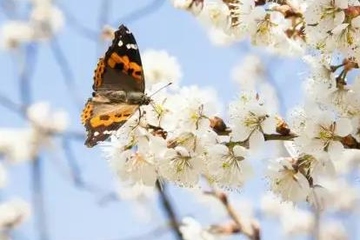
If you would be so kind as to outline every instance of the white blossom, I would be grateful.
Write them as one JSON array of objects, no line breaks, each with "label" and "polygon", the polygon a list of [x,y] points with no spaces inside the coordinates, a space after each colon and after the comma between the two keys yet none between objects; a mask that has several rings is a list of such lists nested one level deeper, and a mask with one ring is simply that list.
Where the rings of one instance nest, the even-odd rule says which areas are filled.
[{"label": "white blossom", "polygon": [[328,221],[323,221],[320,226],[320,240],[344,240],[351,239],[349,236],[348,232],[342,222],[334,220],[326,220]]},{"label": "white blossom", "polygon": [[320,181],[321,186],[328,191],[328,195],[324,206],[330,210],[341,211],[348,211],[350,212],[358,208],[358,202],[360,198],[360,193],[356,187],[352,186],[343,179],[339,178],[325,178]]},{"label": "white blossom", "polygon": [[231,36],[233,36],[238,40],[244,39],[251,30],[250,27],[251,27],[250,23],[253,19],[252,18],[252,14],[254,10],[255,6],[255,2],[251,0],[243,0],[239,1],[233,1],[230,3],[228,3],[231,8],[230,13],[230,20],[231,26],[226,32]]},{"label": "white blossom", "polygon": [[220,29],[226,29],[228,24],[228,18],[230,13],[229,9],[225,3],[221,1],[205,1],[202,12],[198,15],[198,18],[200,22],[202,22],[208,26],[213,27]]},{"label": "white blossom", "polygon": [[164,50],[156,50],[151,49],[143,51],[142,58],[144,72],[147,85],[152,85],[159,82],[166,83],[172,82],[176,86],[180,80],[182,76],[182,72],[181,67],[176,57],[172,56]]},{"label": "white blossom", "polygon": [[339,175],[348,174],[355,170],[356,169],[360,166],[360,151],[357,149],[345,149],[342,155],[341,161],[334,161],[334,167]]},{"label": "white blossom", "polygon": [[235,36],[233,35],[229,35],[227,32],[220,28],[212,27],[208,29],[207,33],[211,43],[216,46],[220,46],[218,47],[225,46],[223,47],[229,46],[235,42],[237,40]]},{"label": "white blossom", "polygon": [[33,38],[34,36],[34,31],[32,27],[31,27],[29,23],[21,21],[9,21],[2,25],[0,31],[0,37],[1,47],[6,50],[14,49],[19,47],[21,44],[30,42]]},{"label": "white blossom", "polygon": [[330,196],[330,192],[325,188],[323,186],[319,185],[316,183],[311,189],[307,197],[307,202],[311,204],[314,209],[314,210],[319,211],[319,212],[324,210],[326,207],[328,200]]},{"label": "white blossom", "polygon": [[15,228],[30,217],[30,207],[28,203],[22,200],[18,199],[14,199],[8,201],[1,204],[0,205],[0,230],[5,230]]},{"label": "white blossom", "polygon": [[307,211],[306,211],[299,209],[292,208],[288,208],[287,211],[283,211],[280,219],[284,233],[288,236],[293,236],[297,234],[299,235],[312,233],[312,232],[314,228],[315,220],[313,214]]},{"label": "white blossom", "polygon": [[253,11],[252,11],[248,20],[249,28],[249,32],[253,44],[256,45],[272,46],[273,45],[284,37],[285,33],[284,32],[286,25],[284,22],[284,17],[281,13],[274,11],[270,12],[266,12],[263,7],[259,6],[260,7],[255,7]]},{"label": "white blossom", "polygon": [[62,110],[55,111],[51,111],[50,104],[46,102],[39,102],[31,105],[27,110],[27,114],[31,124],[36,128],[39,128],[45,131],[63,132],[67,127],[69,120],[68,121],[68,116],[66,112]]},{"label": "white blossom", "polygon": [[[314,157],[320,156],[323,152],[327,152],[332,160],[338,159],[341,155],[344,148],[337,138],[346,136],[351,133],[352,129],[351,123],[349,119],[343,118],[335,119],[333,115],[327,111],[318,111],[315,113],[308,113],[307,119],[305,123],[304,131],[301,136],[300,136],[295,139],[295,143],[301,148],[302,152],[303,152],[316,156]],[[312,110],[316,112],[316,108]]]},{"label": "white blossom", "polygon": [[357,41],[355,41],[359,36],[359,32],[356,19],[354,22],[347,17],[345,11],[349,6],[359,6],[359,3],[355,0],[339,0],[335,1],[329,0],[310,0],[308,6],[304,14],[305,20],[307,24],[305,29],[308,43],[318,49],[331,52],[335,49],[341,50],[345,48],[345,52],[351,49]]},{"label": "white blossom", "polygon": [[204,157],[195,153],[188,149],[182,146],[178,146],[176,147],[167,149],[163,157],[160,161],[159,166],[159,172],[161,176],[168,180],[172,181],[177,184],[181,186],[190,187],[194,187],[198,182],[205,165],[204,161]]},{"label": "white blossom", "polygon": [[269,217],[273,217],[279,219],[281,224],[282,229],[287,236],[292,236],[296,235],[309,234],[313,232],[315,221],[314,217],[311,212],[305,211],[298,208],[290,202],[285,202],[278,197],[271,194],[266,194],[262,199],[261,204],[261,208]]},{"label": "white blossom", "polygon": [[34,37],[38,40],[45,40],[50,38],[60,31],[64,25],[64,17],[62,11],[57,7],[53,5],[49,2],[50,3],[36,4],[33,6],[30,16],[30,23],[34,30]]},{"label": "white blossom", "polygon": [[211,240],[220,239],[216,236],[212,234],[201,226],[201,224],[194,219],[190,217],[186,217],[182,220],[182,224],[180,226],[180,230],[183,235],[184,240],[191,240],[195,239],[204,240]]},{"label": "white blossom", "polygon": [[231,103],[229,111],[230,115],[230,122],[232,126],[232,130],[231,135],[232,141],[242,141],[249,140],[250,149],[259,149],[259,147],[263,145],[264,141],[265,141],[264,136],[265,133],[270,133],[274,132],[275,128],[275,119],[271,116],[269,112],[264,105],[260,104],[258,100],[254,96],[250,95],[242,94],[238,100]]},{"label": "white blossom", "polygon": [[288,209],[293,207],[292,203],[283,201],[277,196],[270,192],[267,192],[266,194],[262,196],[260,206],[262,212],[271,217],[280,217],[282,213]]},{"label": "white blossom", "polygon": [[194,85],[189,87],[183,87],[181,88],[177,97],[177,104],[175,104],[174,113],[176,108],[178,122],[178,126],[177,132],[188,131],[205,131],[209,129],[210,122],[208,118],[212,117],[219,114],[220,109],[217,96],[214,90],[210,88],[200,89]]},{"label": "white blossom", "polygon": [[[166,130],[167,132],[171,132],[178,128],[178,121],[176,107],[180,104],[177,92],[167,91],[164,89],[151,97],[153,101],[150,105],[142,106],[141,109],[143,113],[142,118],[149,124],[155,126],[159,126]],[[155,89],[154,88],[159,85],[157,84],[151,89]]]},{"label": "white blossom", "polygon": [[203,3],[202,1],[192,0],[172,0],[173,6],[176,8],[185,10],[190,12],[195,15],[197,15],[200,13],[201,13],[203,7]]},{"label": "white blossom", "polygon": [[0,152],[4,155],[6,160],[14,163],[18,163],[33,160],[37,155],[39,151],[44,139],[39,139],[38,136],[37,131],[31,128],[5,128],[0,130]]},{"label": "white blossom", "polygon": [[210,175],[211,175],[214,182],[223,187],[231,189],[241,187],[247,179],[249,179],[252,175],[253,171],[248,159],[246,159],[248,156],[248,151],[244,147],[238,146],[234,146],[231,150],[226,146],[222,144],[218,144],[209,147],[207,153],[208,157],[207,160],[207,168]]},{"label": "white blossom", "polygon": [[294,170],[293,163],[294,159],[290,158],[279,158],[272,161],[269,166],[267,174],[269,181],[271,190],[276,194],[278,194],[283,200],[298,201],[303,201],[309,193],[310,189],[309,183],[305,176],[295,169]]},{"label": "white blossom", "polygon": [[131,125],[119,130],[125,132],[130,129],[133,129],[127,133],[127,135],[117,133],[119,136],[126,136],[118,138],[113,136],[110,143],[103,144],[104,150],[111,166],[115,171],[120,179],[121,180],[130,184],[130,185],[141,184],[148,186],[154,186],[155,182],[157,179],[157,174],[156,167],[159,156],[166,148],[166,144],[163,138],[153,136],[144,129],[139,128],[131,128]]}]

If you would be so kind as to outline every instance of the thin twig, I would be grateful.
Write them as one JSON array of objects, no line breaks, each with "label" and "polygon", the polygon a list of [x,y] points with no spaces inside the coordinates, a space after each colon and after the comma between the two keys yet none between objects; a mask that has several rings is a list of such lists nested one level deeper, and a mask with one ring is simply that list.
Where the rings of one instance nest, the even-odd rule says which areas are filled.
[{"label": "thin twig", "polygon": [[219,199],[225,208],[230,218],[234,221],[236,229],[234,232],[239,232],[243,234],[252,240],[260,240],[260,228],[256,222],[252,221],[251,225],[251,229],[244,227],[243,222],[240,217],[230,203],[229,204],[228,198],[226,194],[218,190],[213,187],[212,191],[210,192],[205,192]]},{"label": "thin twig", "polygon": [[57,39],[53,38],[51,42],[51,49],[57,62],[63,76],[64,81],[67,88],[69,92],[69,94],[72,98],[75,104],[80,110],[81,106],[82,108],[83,102],[79,96],[78,92],[75,85],[75,78],[73,72],[67,59],[61,48],[59,43]]},{"label": "thin twig", "polygon": [[[28,118],[27,113],[27,107],[20,104],[16,103],[10,99],[1,94],[0,95],[0,105],[9,110],[14,112],[14,113],[18,114],[24,119],[31,122],[33,125],[37,125],[33,122]],[[51,133],[51,134],[64,138],[76,140],[80,141],[84,141],[85,137],[85,135],[83,132],[71,130],[68,130],[63,132],[57,133],[58,132]]]},{"label": "thin twig", "polygon": [[69,167],[70,165],[71,173],[71,177],[73,181],[74,185],[80,189],[85,190],[94,194],[99,195],[104,195],[105,190],[92,184],[85,182],[83,178],[82,179],[82,174],[81,169],[75,156],[75,154],[71,147],[69,139],[63,137],[62,142],[62,148],[66,157]]},{"label": "thin twig", "polygon": [[40,157],[37,157],[33,160],[32,165],[32,182],[33,204],[35,213],[36,223],[37,229],[39,233],[39,239],[42,240],[48,240],[49,238],[49,228],[47,224],[47,214],[45,208],[44,198],[43,179],[43,175],[41,163],[42,162]]},{"label": "thin twig", "polygon": [[[99,32],[86,27],[87,26],[82,25],[76,18],[64,5],[60,5],[61,8],[65,16],[69,26],[75,29],[77,33],[78,33],[89,40],[94,41],[97,39],[100,33]],[[59,4],[59,2],[56,3]]]},{"label": "thin twig", "polygon": [[115,26],[119,25],[119,23],[128,23],[133,22],[137,20],[142,19],[147,15],[148,15],[158,10],[165,2],[165,0],[154,0],[150,2],[150,3],[143,7],[135,10],[129,14],[116,20],[113,24]]},{"label": "thin twig", "polygon": [[18,104],[6,97],[1,94],[0,95],[0,105],[2,105],[2,106],[10,111],[12,111],[17,114],[22,115],[20,116],[24,117],[26,110],[26,108],[22,106],[20,105],[22,104]]},{"label": "thin twig", "polygon": [[24,59],[23,60],[20,64],[21,67],[19,75],[19,85],[20,95],[22,103],[24,106],[28,106],[32,101],[31,80],[32,76],[34,72],[35,66],[37,59],[37,51],[38,47],[37,44],[28,44],[26,47]]},{"label": "thin twig", "polygon": [[286,141],[292,140],[296,138],[297,137],[298,137],[297,135],[293,134],[286,135],[274,134],[264,134],[265,141],[277,140]]},{"label": "thin twig", "polygon": [[165,192],[166,185],[164,184],[160,184],[159,180],[157,180],[156,185],[157,190],[158,190],[161,202],[162,205],[166,214],[169,219],[171,228],[172,228],[175,236],[177,240],[182,240],[183,238],[182,234],[180,230],[178,220],[170,200],[166,193]]},{"label": "thin twig", "polygon": [[71,176],[76,186],[84,186],[84,184],[83,180],[81,176],[82,175],[81,172],[80,168],[75,156],[74,152],[73,152],[69,142],[70,141],[65,138],[63,138],[62,141],[62,147],[66,156],[66,158],[71,170]]}]

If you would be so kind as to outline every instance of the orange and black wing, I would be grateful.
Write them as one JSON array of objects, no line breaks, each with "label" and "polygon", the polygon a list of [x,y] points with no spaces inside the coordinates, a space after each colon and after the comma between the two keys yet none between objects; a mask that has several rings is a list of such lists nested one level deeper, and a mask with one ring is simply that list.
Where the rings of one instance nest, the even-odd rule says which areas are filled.
[{"label": "orange and black wing", "polygon": [[85,142],[85,146],[91,147],[95,146],[99,142],[106,140],[112,133],[120,128],[134,113],[138,109],[139,105],[132,105],[124,103],[110,104],[112,103],[101,103],[95,102],[89,99],[85,106],[83,111],[81,117],[82,124],[86,127],[87,131],[87,138]]},{"label": "orange and black wing", "polygon": [[100,58],[94,76],[94,83],[93,87],[94,91],[111,90],[118,91],[122,90],[128,92],[144,92],[145,86],[142,64],[139,49],[133,34],[123,25],[121,25],[114,35],[115,35],[111,45],[105,54],[104,58]]}]

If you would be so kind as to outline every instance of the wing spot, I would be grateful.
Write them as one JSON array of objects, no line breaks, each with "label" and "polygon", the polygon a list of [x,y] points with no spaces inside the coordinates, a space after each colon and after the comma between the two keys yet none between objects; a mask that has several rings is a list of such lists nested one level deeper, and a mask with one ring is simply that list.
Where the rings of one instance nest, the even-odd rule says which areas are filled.
[{"label": "wing spot", "polygon": [[133,49],[137,50],[138,48],[136,44],[133,44],[130,43],[126,44],[127,49]]},{"label": "wing spot", "polygon": [[96,90],[102,84],[103,80],[103,74],[105,70],[105,63],[103,58],[100,58],[96,68],[95,70],[94,79],[93,89]]},{"label": "wing spot", "polygon": [[103,115],[99,116],[99,119],[103,121],[106,121],[110,119],[110,116],[106,115]]},{"label": "wing spot", "polygon": [[81,121],[83,125],[85,125],[87,121],[91,118],[93,111],[93,107],[91,103],[91,102],[88,101],[85,106],[82,112],[81,117]]},{"label": "wing spot", "polygon": [[[135,62],[130,61],[129,57],[125,55],[126,56],[120,56],[115,52],[113,52],[107,62],[110,67],[113,68],[116,66],[125,73],[132,76],[134,78],[138,80],[141,80],[141,77],[142,67]],[[139,74],[135,73],[137,72],[141,73]]]}]

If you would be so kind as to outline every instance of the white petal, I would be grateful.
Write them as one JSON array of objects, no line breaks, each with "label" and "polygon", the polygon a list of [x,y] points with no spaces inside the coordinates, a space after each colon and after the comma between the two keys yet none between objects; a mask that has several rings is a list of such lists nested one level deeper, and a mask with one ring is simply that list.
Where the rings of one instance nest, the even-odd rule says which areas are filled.
[{"label": "white petal", "polygon": [[340,119],[336,121],[336,126],[335,133],[338,135],[343,137],[349,135],[351,133],[352,129],[352,127],[351,120],[347,118],[340,118]]},{"label": "white petal", "polygon": [[245,148],[241,146],[238,146],[238,145],[234,147],[233,150],[235,156],[241,156],[246,157],[248,154],[248,150]]},{"label": "white petal", "polygon": [[335,0],[335,6],[337,6],[339,8],[344,9],[348,8],[348,0]]},{"label": "white petal", "polygon": [[271,116],[269,117],[263,122],[261,126],[262,126],[262,131],[263,129],[264,133],[273,133],[275,131],[276,121],[273,117],[274,116]]},{"label": "white petal", "polygon": [[336,35],[338,35],[345,29],[349,26],[349,23],[344,23],[342,24],[341,24],[335,27],[331,32]]},{"label": "white petal", "polygon": [[341,12],[337,12],[335,15],[334,22],[335,25],[339,25],[339,24],[343,23],[343,22],[345,19],[345,14],[342,10]]},{"label": "white petal", "polygon": [[250,150],[256,152],[261,149],[264,145],[265,141],[264,136],[260,131],[255,131],[250,137],[249,142]]},{"label": "white petal", "polygon": [[236,126],[232,129],[234,130],[231,132],[232,141],[245,141],[249,136],[251,132],[251,129],[248,128],[243,126]]},{"label": "white petal", "polygon": [[351,25],[355,28],[360,28],[360,16],[358,16],[354,18],[351,20]]},{"label": "white petal", "polygon": [[226,155],[228,153],[228,149],[225,145],[221,144],[217,144],[212,146],[211,147],[211,153],[217,155]]},{"label": "white petal", "polygon": [[330,158],[333,160],[341,160],[341,157],[343,153],[344,148],[342,144],[341,143],[337,141],[334,141],[329,145],[328,152],[330,154]]}]

